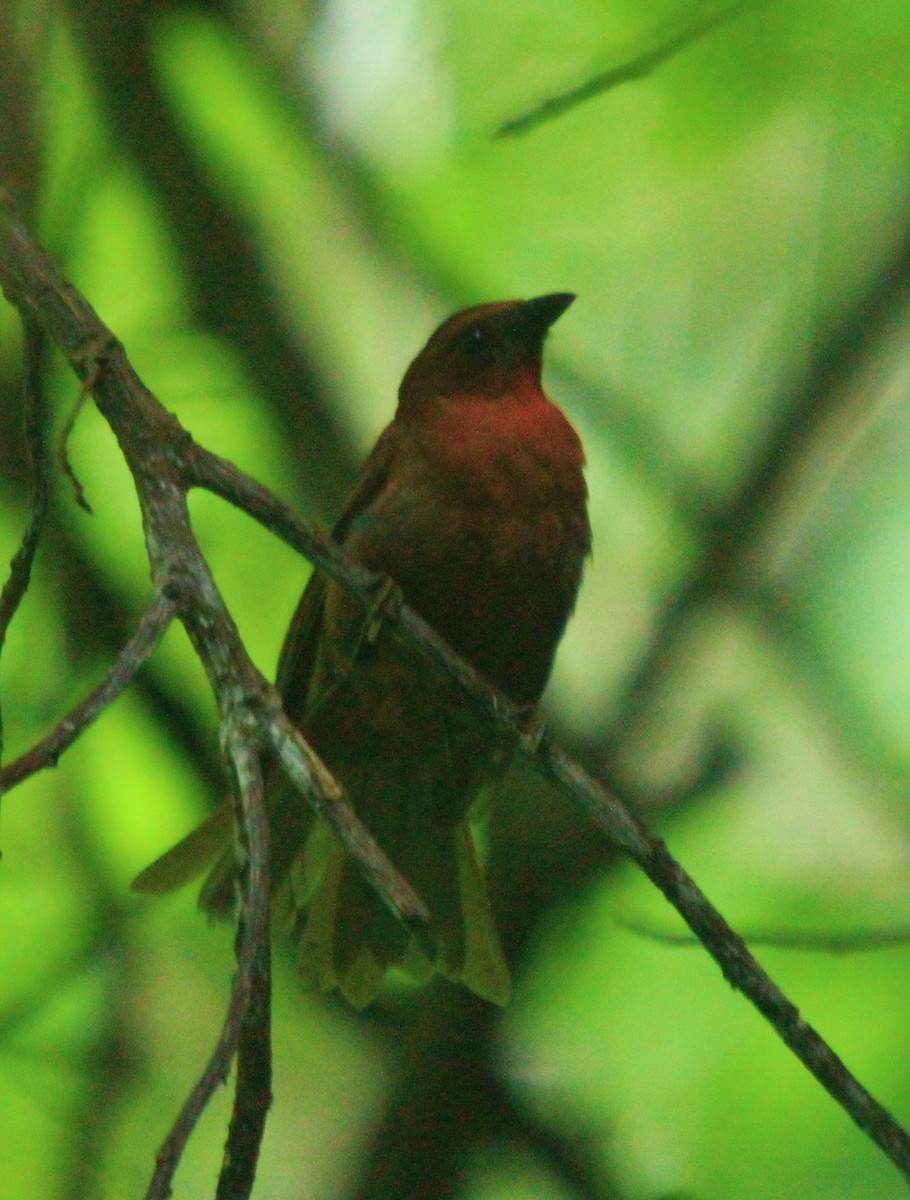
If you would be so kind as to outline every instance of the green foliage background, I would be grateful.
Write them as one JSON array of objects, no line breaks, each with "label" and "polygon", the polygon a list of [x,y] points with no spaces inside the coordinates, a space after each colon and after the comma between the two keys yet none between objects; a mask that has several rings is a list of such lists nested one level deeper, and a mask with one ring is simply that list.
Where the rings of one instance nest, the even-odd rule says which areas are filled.
[{"label": "green foliage background", "polygon": [[[755,3],[645,77],[600,95],[519,137],[494,138],[500,124],[700,22],[709,6],[640,0],[385,0],[77,3],[8,1],[0,11],[0,177],[63,268],[123,341],[143,379],[195,435],[326,524],[338,510],[359,461],[392,413],[397,380],[434,325],[461,304],[568,289],[580,296],[550,340],[547,383],[584,435],[596,549],[546,702],[557,732],[592,768],[632,794],[725,915],[743,932],[888,930],[910,926],[910,608],[910,412],[907,292],[910,237],[910,15],[904,2]],[[516,1000],[502,1017],[445,988],[398,993],[365,1018],[297,990],[290,951],[278,960],[275,1099],[257,1189],[261,1197],[456,1196],[479,1200],[571,1196],[885,1200],[905,1194],[896,1172],[814,1083],[698,948],[670,948],[629,932],[627,922],[676,931],[663,901],[560,800],[524,774],[503,791],[490,825],[490,876],[516,975]],[[150,904],[129,895],[129,878],[218,799],[217,726],[204,679],[181,633],[174,629],[139,684],[50,771],[3,799],[0,893],[0,1095],[3,1189],[20,1200],[142,1195],[157,1147],[215,1038],[232,972],[230,932],[205,928],[189,894]],[[81,513],[61,476],[34,586],[12,629],[0,676],[8,758],[25,749],[99,678],[149,598],[135,494],[110,432],[90,408],[79,419],[69,451],[96,515]],[[882,1102],[910,1121],[909,948],[850,955],[760,949],[771,974]],[[269,672],[308,566],[220,502],[200,495],[192,506],[199,537],[255,659]],[[25,522],[17,318],[0,306],[0,550],[11,557]],[[211,1195],[230,1097],[223,1093],[198,1132],[178,1176],[178,1196]],[[76,381],[49,355],[46,380],[59,429],[77,397]]]}]

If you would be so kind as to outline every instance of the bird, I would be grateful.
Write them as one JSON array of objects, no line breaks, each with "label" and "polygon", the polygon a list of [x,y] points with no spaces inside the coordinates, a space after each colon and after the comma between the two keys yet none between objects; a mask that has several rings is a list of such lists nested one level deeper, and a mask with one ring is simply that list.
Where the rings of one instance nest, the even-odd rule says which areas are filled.
[{"label": "bird", "polygon": [[[314,815],[274,762],[265,764],[271,852],[270,871],[273,922],[287,926],[298,939],[300,976],[306,988],[339,993],[358,1011],[376,1001],[393,967],[422,982],[437,973],[497,1005],[508,1003],[510,980],[472,832],[472,818],[509,765],[516,744],[459,687],[381,624],[371,624],[369,604],[315,570],[308,580],[281,649],[275,682],[286,712],[333,773],[357,814],[430,910],[431,927],[420,937],[393,918],[324,820]],[[581,440],[563,412],[546,396],[541,380],[544,341],[551,327],[576,298],[569,292],[483,304],[458,311],[439,326],[403,374],[394,416],[367,458],[331,537],[353,560],[397,585],[401,595],[458,653],[521,710],[531,714],[549,679],[557,645],[573,610],[592,541]],[[133,880],[137,892],[164,893],[209,870],[200,892],[199,906],[213,918],[230,918],[235,910],[239,870],[233,845],[231,805],[227,802]]]}]

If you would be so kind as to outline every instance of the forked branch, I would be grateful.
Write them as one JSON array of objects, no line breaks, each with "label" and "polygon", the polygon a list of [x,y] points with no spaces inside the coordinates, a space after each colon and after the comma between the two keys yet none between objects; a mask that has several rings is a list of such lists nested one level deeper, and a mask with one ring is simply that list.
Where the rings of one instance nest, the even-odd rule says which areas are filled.
[{"label": "forked branch", "polygon": [[[220,705],[226,741],[244,794],[242,829],[250,862],[240,941],[268,954],[254,890],[267,879],[261,788],[240,731],[256,746],[271,745],[312,803],[336,823],[334,827],[386,901],[406,919],[417,923],[427,914],[407,882],[399,876],[333,787],[326,770],[283,716],[274,693],[252,665],[195,542],[186,515],[186,491],[193,486],[204,487],[247,512],[350,591],[372,601],[382,590],[382,581],[348,560],[333,542],[297,516],[293,510],[231,464],[199,446],[141,384],[121,348],[84,299],[64,281],[8,210],[0,208],[0,281],[9,299],[59,346],[113,428],[136,480],[154,580],[162,597],[168,596],[203,662]],[[616,798],[550,742],[542,726],[534,724],[452,652],[415,612],[400,604],[388,604],[384,616],[389,628],[455,679],[476,704],[512,733],[520,752],[563,789],[577,806],[617,845],[628,853],[674,906],[719,965],[726,979],[749,998],[800,1060],[909,1180],[910,1138],[887,1110],[858,1082],[821,1036],[806,1022],[667,849]],[[252,957],[239,970],[226,1029],[233,1028],[233,1010],[249,1003],[255,972],[260,971],[260,997],[267,993],[267,959]],[[216,1079],[237,1046],[232,1033],[212,1070]],[[259,1108],[251,1096],[249,1110],[264,1113],[268,1097],[261,1070]]]}]

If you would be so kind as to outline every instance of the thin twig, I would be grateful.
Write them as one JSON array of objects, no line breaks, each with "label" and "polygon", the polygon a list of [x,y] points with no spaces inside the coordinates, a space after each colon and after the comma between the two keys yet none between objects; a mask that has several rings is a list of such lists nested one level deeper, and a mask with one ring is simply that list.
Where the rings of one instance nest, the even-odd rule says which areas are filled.
[{"label": "thin twig", "polygon": [[[241,699],[259,708],[261,721],[275,698],[251,663],[192,535],[186,508],[186,490],[193,485],[205,487],[247,511],[310,558],[345,587],[369,600],[382,591],[382,581],[348,560],[326,534],[319,534],[259,485],[216,456],[202,450],[142,385],[119,345],[78,292],[63,283],[49,259],[35,245],[23,227],[0,208],[0,282],[13,302],[36,318],[67,355],[81,379],[102,366],[94,392],[100,410],[113,427],[136,480],[154,578],[175,588],[181,597],[180,616],[204,665],[227,721]],[[801,1061],[908,1179],[910,1175],[910,1137],[861,1085],[756,962],[742,942],[672,856],[618,800],[551,744],[541,726],[528,723],[523,713],[494,690],[410,609],[389,606],[384,618],[399,637],[420,648],[482,708],[516,736],[521,753],[562,786],[575,803],[617,845],[625,849],[676,908],[721,967],[724,977],[750,999]],[[225,1069],[223,1054],[231,1052],[230,1025],[249,1000],[249,989],[234,988],[225,1029],[213,1060],[213,1077]],[[196,1112],[193,1096],[187,1107]],[[382,898],[395,907],[389,893]]]},{"label": "thin twig", "polygon": [[264,800],[263,780],[257,756],[250,752],[248,741],[238,738],[231,749],[242,797],[243,821],[238,824],[246,866],[241,879],[241,900],[236,945],[239,976],[248,977],[248,997],[237,1039],[237,1074],[234,1102],[222,1167],[216,1191],[216,1200],[246,1200],[252,1191],[268,1111],[272,1102],[271,1001],[271,969],[269,927],[268,823]]},{"label": "thin twig", "polygon": [[[65,355],[79,379],[91,381],[95,403],[114,431],[134,479],[141,510],[154,583],[175,597],[177,613],[208,676],[223,716],[234,709],[242,697],[250,711],[257,707],[265,722],[280,712],[280,699],[250,658],[192,531],[185,494],[195,481],[186,466],[195,460],[192,437],[139,380],[121,345],[80,292],[63,280],[49,256],[36,244],[0,188],[0,284],[9,301],[40,324]],[[381,889],[381,880],[393,881],[397,897],[414,896],[411,889],[342,797],[334,802],[337,808],[347,808],[345,827],[353,834],[345,844],[355,859]],[[427,910],[417,900],[411,915],[418,922]],[[396,912],[398,902],[381,890],[381,898]],[[314,798],[317,790],[309,785],[304,794]]]},{"label": "thin twig", "polygon": [[[910,926],[903,925],[892,928],[871,928],[840,931],[819,929],[760,929],[747,931],[743,936],[749,946],[805,953],[813,953],[843,956],[875,952],[895,948],[904,948],[910,945]],[[616,923],[622,928],[633,934],[668,947],[695,947],[700,944],[693,934],[660,929],[643,921],[621,918]]]},{"label": "thin twig", "polygon": [[60,433],[58,449],[58,458],[61,471],[71,484],[75,501],[80,508],[89,515],[94,515],[92,506],[87,498],[84,487],[76,473],[69,455],[69,446],[71,435],[89,397],[93,383],[91,377],[83,381],[78,395]]},{"label": "thin twig", "polygon": [[[611,794],[548,741],[546,730],[537,723],[529,727],[523,712],[495,690],[439,637],[414,611],[406,607],[388,613],[388,623],[403,640],[419,648],[493,718],[519,734],[519,751],[562,786],[572,800],[621,848],[630,854],[678,911],[721,968],[724,975],[762,1013],[804,1065],[905,1175],[910,1179],[910,1138],[888,1111],[863,1088],[818,1033],[801,1019],[797,1010],[770,979],[731,928],[661,843]],[[189,463],[196,481],[245,510],[308,557],[338,583],[365,598],[375,595],[382,580],[349,561],[329,537],[313,530],[286,505],[223,460],[195,446]]]},{"label": "thin twig", "polygon": [[[42,332],[39,325],[22,315],[25,360],[23,428],[26,458],[30,482],[27,523],[19,546],[10,564],[10,572],[0,593],[0,654],[3,649],[10,624],[27,590],[47,511],[48,491],[47,465],[44,440],[46,416],[41,379]],[[0,707],[0,761],[4,750],[4,726]]]},{"label": "thin twig", "polygon": [[541,746],[535,750],[532,739],[524,738],[524,749],[551,777],[562,785],[595,823],[627,851],[680,914],[717,963],[730,985],[741,991],[768,1020],[791,1050],[859,1126],[884,1152],[906,1178],[910,1179],[910,1137],[891,1114],[864,1088],[814,1028],[808,1024],[747,949],[741,937],[734,932],[664,845],[628,813],[620,812],[616,801],[575,763],[554,746]]},{"label": "thin twig", "polygon": [[300,732],[283,713],[278,713],[268,729],[274,749],[287,775],[321,817],[327,821],[349,853],[354,856],[367,880],[378,891],[394,914],[419,936],[431,919],[431,914],[406,879],[397,872],[389,870],[389,862],[353,810],[343,799],[343,793]]},{"label": "thin twig", "polygon": [[[910,1179],[910,1138],[888,1111],[863,1088],[817,1032],[800,1018],[796,1007],[784,996],[727,923],[671,855],[619,801],[548,740],[544,726],[528,723],[522,711],[500,694],[463,660],[415,613],[406,607],[388,612],[388,623],[404,641],[419,647],[489,715],[519,735],[518,750],[563,787],[571,799],[621,848],[631,855],[681,915],[718,964],[726,978],[768,1019],[797,1057],[906,1176]],[[291,509],[248,478],[199,447],[194,447],[193,470],[199,482],[241,507],[306,554],[339,584],[367,598],[375,594],[382,580],[350,562],[332,540],[310,529]]]},{"label": "thin twig", "polygon": [[237,1074],[235,1097],[225,1150],[223,1164],[216,1191],[216,1200],[245,1200],[252,1192],[268,1112],[272,1102],[271,1084],[272,1070],[271,1035],[271,976],[270,943],[265,937],[253,962],[249,1000],[237,1046]]},{"label": "thin twig", "polygon": [[[156,1158],[156,1166],[146,1194],[146,1200],[164,1200],[171,1195],[173,1177],[189,1138],[215,1090],[226,1081],[250,1008],[255,986],[261,1001],[263,983],[268,980],[267,964],[269,920],[268,849],[268,824],[265,810],[262,774],[256,754],[250,745],[250,730],[239,724],[225,735],[226,747],[235,767],[242,818],[237,824],[246,854],[246,868],[242,875],[241,910],[237,941],[237,969],[225,1018],[220,1034],[209,1060],[181,1109]],[[242,1109],[246,1107],[250,1097],[244,1093]]]},{"label": "thin twig", "polygon": [[0,795],[42,769],[55,766],[61,755],[127,687],[154,651],[175,615],[174,601],[165,593],[159,593],[142,616],[135,633],[122,649],[100,684],[94,689],[61,720],[50,733],[29,750],[0,770]]},{"label": "thin twig", "polygon": [[755,4],[755,0],[747,0],[711,11],[680,29],[657,38],[650,46],[630,56],[624,55],[619,61],[563,92],[542,101],[523,113],[504,122],[496,131],[495,137],[516,136],[563,115],[575,107],[620,85],[646,77],[676,55]]}]

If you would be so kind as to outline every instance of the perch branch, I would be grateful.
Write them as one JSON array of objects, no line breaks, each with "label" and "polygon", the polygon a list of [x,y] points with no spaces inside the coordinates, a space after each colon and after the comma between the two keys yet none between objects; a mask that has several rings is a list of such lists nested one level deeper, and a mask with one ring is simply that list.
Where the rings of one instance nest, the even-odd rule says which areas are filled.
[{"label": "perch branch", "polygon": [[526,111],[502,123],[496,131],[495,137],[508,137],[523,134],[542,124],[560,117],[579,105],[623,84],[644,78],[652,73],[673,57],[754,5],[756,0],[747,0],[711,11],[681,28],[654,37],[651,44],[636,53],[622,55],[617,61],[578,84],[543,100]]},{"label": "perch branch", "polygon": [[[158,1153],[146,1200],[164,1200],[171,1195],[173,1178],[187,1142],[215,1090],[225,1082],[252,1010],[258,1018],[263,985],[268,979],[267,968],[263,969],[263,955],[268,961],[269,888],[268,883],[268,826],[263,799],[263,779],[257,756],[250,746],[249,730],[243,728],[244,713],[229,715],[224,740],[235,769],[240,810],[238,825],[245,852],[237,940],[237,970],[224,1023],[210,1059],[187,1099]],[[263,1106],[250,1101],[249,1089],[238,1084],[231,1130],[232,1134],[238,1117],[252,1103],[259,1116],[258,1134],[244,1144],[242,1160],[233,1167],[247,1167],[250,1188],[229,1193],[234,1200],[244,1200],[251,1189],[265,1115],[270,1099],[267,1081]],[[226,1155],[222,1181],[230,1165],[230,1155]],[[217,1197],[223,1196],[220,1182]],[[267,1031],[265,1049],[268,1058]]]},{"label": "perch branch", "polygon": [[[89,386],[98,408],[112,428],[132,474],[140,505],[154,584],[173,599],[178,615],[208,676],[224,720],[241,698],[250,713],[257,713],[256,738],[262,746],[271,740],[269,725],[280,712],[280,698],[251,661],[195,539],[189,519],[185,493],[197,483],[193,476],[194,444],[190,435],[139,380],[120,344],[82,295],[62,278],[47,255],[37,246],[0,190],[0,285],[10,302],[41,327],[64,354],[78,378]],[[397,900],[389,905],[417,924],[429,921],[429,912],[343,799],[339,799],[330,811],[346,813],[334,828],[354,859],[369,872],[384,901],[394,892]],[[315,795],[320,785],[314,781],[306,794]],[[326,779],[329,773],[320,765],[319,778]]]},{"label": "perch branch", "polygon": [[[83,299],[63,282],[20,227],[6,214],[0,222],[0,280],[12,301],[39,321],[63,350],[81,379],[92,369],[99,372],[93,391],[99,407],[114,428],[137,480],[154,571],[173,582],[186,574],[188,546],[183,542],[167,556],[154,542],[159,529],[186,526],[185,493],[190,486],[204,487],[246,511],[301,552],[343,586],[369,600],[376,596],[382,581],[349,561],[329,537],[315,531],[288,507],[226,461],[197,446],[171,415],[166,413],[136,378],[122,350]],[[805,1066],[906,1177],[910,1179],[910,1138],[885,1108],[870,1095],[771,980],[738,937],[667,850],[615,797],[550,742],[543,725],[527,722],[521,711],[494,690],[409,608],[390,606],[384,618],[400,638],[419,648],[464,689],[474,702],[515,735],[519,751],[565,790],[571,799],[614,843],[630,855],[677,910],[720,967],[726,979],[749,998]],[[244,698],[248,706],[255,690],[235,626],[223,612],[208,573],[192,574],[194,610],[179,612],[219,694]],[[356,840],[346,843],[363,865]],[[243,664],[239,675],[228,668],[233,660]],[[206,617],[217,626],[217,639],[205,621]],[[268,737],[279,736],[271,723]]]},{"label": "perch branch", "polygon": [[0,796],[42,769],[55,766],[60,756],[126,688],[156,648],[175,614],[174,601],[164,592],[157,595],[142,617],[133,636],[122,649],[101,683],[94,689],[61,720],[50,733],[29,750],[0,770]]},{"label": "perch branch", "polygon": [[[3,648],[10,624],[27,590],[46,515],[48,495],[47,466],[44,443],[45,416],[41,380],[41,359],[42,337],[40,327],[23,315],[24,353],[25,361],[23,429],[27,464],[30,480],[29,514],[20,544],[11,562],[9,575],[0,594],[0,654]],[[0,708],[0,761],[4,745],[2,712]]]},{"label": "perch branch", "polygon": [[[222,1169],[216,1192],[216,1200],[247,1200],[252,1190],[268,1111],[271,1104],[271,970],[269,928],[269,897],[268,874],[258,866],[267,863],[269,828],[260,799],[252,804],[242,803],[243,820],[240,827],[246,841],[246,878],[241,879],[241,905],[237,936],[238,980],[242,979],[246,994],[236,1041],[237,1061],[237,1085]],[[247,741],[238,737],[231,750],[242,798],[255,793],[262,797],[263,783],[258,757],[249,753]]]},{"label": "perch branch", "polygon": [[[81,294],[67,283],[17,219],[8,200],[0,192],[0,286],[26,322],[42,329],[57,345],[111,427],[133,477],[140,506],[153,583],[160,599],[173,611],[156,613],[159,633],[173,614],[180,619],[206,672],[220,712],[224,745],[234,760],[242,787],[243,821],[237,823],[249,883],[242,894],[237,976],[223,1030],[208,1065],[188,1098],[159,1154],[148,1195],[155,1198],[169,1196],[172,1176],[186,1142],[215,1086],[224,1078],[238,1046],[239,1031],[246,1016],[261,1030],[261,1007],[268,1009],[268,960],[259,905],[268,905],[267,840],[258,833],[267,823],[257,760],[254,780],[249,762],[274,738],[269,726],[281,716],[280,698],[251,661],[192,532],[186,494],[194,481],[184,468],[192,438],[137,378],[122,347]],[[299,773],[309,797],[321,796],[321,784],[333,788],[328,810],[344,845],[365,870],[380,896],[414,927],[429,922],[430,914],[409,883],[400,875],[341,796],[327,770],[295,734]],[[251,1184],[267,1105],[246,1090],[237,1095],[230,1137],[250,1155],[249,1179]],[[26,766],[48,764],[96,712],[105,687],[78,708],[75,727],[64,722]],[[135,674],[134,661],[121,655],[113,679],[114,692]],[[267,1036],[257,1047],[258,1064],[270,1055]],[[261,1115],[250,1122],[246,1118],[258,1107]]]}]

